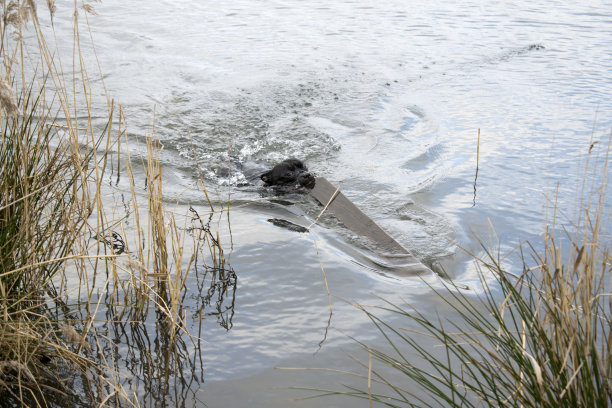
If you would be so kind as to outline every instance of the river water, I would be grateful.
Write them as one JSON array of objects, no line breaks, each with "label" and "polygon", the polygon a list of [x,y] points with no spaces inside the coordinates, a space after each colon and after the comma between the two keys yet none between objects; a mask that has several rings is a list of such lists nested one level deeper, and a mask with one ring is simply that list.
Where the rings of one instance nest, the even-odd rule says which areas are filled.
[{"label": "river water", "polygon": [[[604,1],[563,2],[385,1],[130,1],[104,0],[89,19],[106,86],[117,103],[124,105],[130,136],[143,136],[155,121],[155,133],[164,145],[162,159],[168,197],[180,192],[198,176],[192,163],[196,154],[209,189],[227,199],[229,183],[236,209],[231,211],[232,249],[227,257],[238,277],[232,329],[226,331],[212,317],[203,328],[202,371],[177,394],[167,396],[166,403],[216,407],[354,406],[355,400],[338,398],[292,401],[309,393],[287,389],[292,386],[341,388],[344,383],[366,384],[363,380],[312,370],[278,370],[274,367],[355,369],[355,364],[344,354],[360,354],[351,336],[363,341],[384,344],[373,325],[351,303],[380,304],[379,296],[395,301],[405,300],[426,313],[444,313],[446,307],[419,278],[399,278],[364,267],[371,256],[350,233],[329,219],[305,234],[277,227],[267,220],[277,218],[308,226],[319,208],[308,196],[291,196],[292,205],[269,201],[243,169],[264,169],[289,156],[303,159],[313,173],[326,177],[389,233],[427,265],[442,265],[448,276],[477,293],[477,274],[473,262],[454,243],[481,254],[479,241],[500,244],[502,254],[526,239],[539,248],[548,198],[558,190],[558,206],[572,218],[586,160],[598,161],[612,129],[612,3]],[[71,42],[70,12],[59,5],[55,23],[58,42]],[[329,305],[320,266],[324,268],[332,297],[333,315],[328,333]],[[188,194],[182,199],[197,208],[206,208],[203,197]],[[520,272],[522,264],[508,261],[508,269]],[[228,175],[228,152],[236,165]],[[158,397],[148,396],[143,403],[150,407]]]}]

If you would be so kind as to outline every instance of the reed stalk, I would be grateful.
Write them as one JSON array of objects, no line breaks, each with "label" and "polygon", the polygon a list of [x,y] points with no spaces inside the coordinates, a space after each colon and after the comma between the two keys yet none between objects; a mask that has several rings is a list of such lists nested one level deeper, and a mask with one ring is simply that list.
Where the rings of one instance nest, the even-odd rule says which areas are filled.
[{"label": "reed stalk", "polygon": [[[223,290],[224,295],[235,289],[236,275],[225,263],[219,235],[204,223],[196,211],[176,212],[164,196],[160,145],[151,129],[145,151],[133,156],[122,106],[116,107],[104,87],[105,104],[94,106],[91,78],[82,50],[80,29],[83,18],[94,10],[90,6],[74,9],[74,31],[71,76],[64,75],[61,52],[47,43],[52,26],[40,22],[34,1],[0,1],[0,195],[0,405],[38,407],[91,406],[136,407],[145,401],[144,388],[161,400],[171,393],[172,385],[182,392],[188,370],[195,377],[198,363],[186,344],[198,345],[202,319],[188,322],[183,303],[191,270],[214,274],[211,291]],[[134,385],[136,380],[125,381],[124,353],[139,354],[135,375],[142,389]],[[126,191],[108,188],[109,170],[116,170],[118,184],[122,169],[128,180]],[[146,194],[139,194],[133,167],[139,165],[145,170]],[[52,1],[47,2],[51,25],[58,11]],[[125,192],[129,201],[115,202],[114,195]],[[195,325],[199,331],[196,337],[187,330]],[[202,198],[208,195],[200,179]],[[102,123],[93,119],[102,115],[107,118]],[[26,23],[32,28],[24,39]],[[209,200],[211,218],[216,212]]]}]

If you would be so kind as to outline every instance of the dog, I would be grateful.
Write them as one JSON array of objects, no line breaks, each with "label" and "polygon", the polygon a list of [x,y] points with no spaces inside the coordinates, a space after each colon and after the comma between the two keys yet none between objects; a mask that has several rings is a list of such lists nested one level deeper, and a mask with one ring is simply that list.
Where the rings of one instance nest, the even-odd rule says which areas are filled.
[{"label": "dog", "polygon": [[260,175],[261,180],[268,186],[288,186],[288,187],[297,185],[312,189],[315,183],[315,177],[309,172],[307,167],[300,160],[293,158],[282,161],[270,170]]}]

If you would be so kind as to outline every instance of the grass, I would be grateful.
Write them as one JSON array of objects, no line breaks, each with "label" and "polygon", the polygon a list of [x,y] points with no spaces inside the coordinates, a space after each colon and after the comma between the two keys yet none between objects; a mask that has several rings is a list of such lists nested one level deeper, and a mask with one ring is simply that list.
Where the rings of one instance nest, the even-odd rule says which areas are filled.
[{"label": "grass", "polygon": [[[74,9],[74,38],[71,75],[65,75],[60,51],[47,43],[53,36],[54,1],[47,2],[50,19],[44,24],[33,0],[1,2],[0,7],[0,126],[2,130],[0,152],[0,400],[3,406],[51,407],[56,406],[140,406],[148,397],[142,395],[142,388],[126,377],[125,353],[133,357],[147,373],[131,373],[144,379],[146,389],[163,401],[174,385],[181,389],[185,370],[195,372],[197,363],[188,351],[187,344],[199,345],[202,312],[189,323],[182,303],[192,271],[207,275],[213,293],[229,295],[236,276],[226,263],[219,237],[196,211],[179,213],[172,209],[162,189],[163,174],[159,156],[162,148],[151,129],[145,152],[135,152],[128,142],[123,108],[115,106],[105,89],[94,89],[82,51],[81,22],[92,7]],[[127,183],[121,193],[130,197],[126,203],[114,200],[117,189],[108,188],[109,170],[127,173]],[[146,179],[146,195],[138,194],[133,166],[141,166]],[[105,95],[106,104],[94,105],[94,95]],[[202,180],[198,187],[202,197],[209,197]],[[211,217],[218,212],[208,199]],[[101,114],[107,118],[102,121],[93,120]],[[197,335],[188,331],[195,323]]]},{"label": "grass", "polygon": [[[484,256],[473,255],[479,266],[483,291],[481,296],[474,296],[450,285],[444,290],[432,289],[451,310],[446,318],[427,316],[416,307],[388,303],[382,308],[360,307],[387,341],[385,346],[360,343],[370,361],[357,360],[367,374],[355,373],[367,385],[362,388],[350,386],[345,390],[317,390],[319,395],[349,395],[388,407],[419,406],[481,407],[486,406],[537,407],[608,407],[612,405],[612,286],[610,274],[612,259],[609,230],[610,209],[606,205],[606,190],[610,140],[602,157],[592,158],[596,153],[590,150],[582,186],[579,190],[580,208],[574,220],[565,215],[554,200],[550,200],[554,210],[550,222],[543,235],[542,251],[525,242],[517,252],[524,271],[518,275],[507,272],[500,255],[482,245]],[[378,316],[381,311],[392,314],[402,327]]]}]

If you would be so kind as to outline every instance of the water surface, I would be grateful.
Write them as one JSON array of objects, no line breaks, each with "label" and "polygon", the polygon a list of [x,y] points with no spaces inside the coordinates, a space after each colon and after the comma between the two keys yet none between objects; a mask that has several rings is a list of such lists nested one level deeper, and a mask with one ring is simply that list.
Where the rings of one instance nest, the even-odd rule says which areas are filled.
[{"label": "water surface", "polygon": [[[534,2],[316,1],[189,1],[131,2],[108,0],[96,6],[99,15],[89,17],[107,87],[117,102],[123,104],[134,145],[155,120],[155,133],[165,146],[162,154],[168,198],[181,191],[198,176],[192,161],[198,159],[210,189],[219,191],[219,201],[227,200],[229,183],[234,203],[258,202],[230,213],[233,248],[227,258],[238,276],[233,327],[227,332],[213,317],[204,324],[203,374],[176,398],[190,406],[287,406],[296,393],[281,388],[289,386],[336,386],[348,379],[314,371],[274,371],[275,366],[354,367],[342,351],[357,352],[350,335],[365,341],[382,342],[371,323],[348,302],[380,304],[379,295],[395,301],[405,300],[425,311],[445,313],[445,306],[419,278],[394,279],[361,266],[371,257],[352,234],[328,219],[305,234],[280,228],[267,221],[277,217],[308,226],[319,208],[309,197],[293,197],[291,206],[271,202],[239,167],[228,173],[228,155],[243,168],[262,169],[290,156],[303,159],[313,172],[342,187],[346,195],[424,263],[440,262],[453,279],[477,291],[474,263],[452,242],[481,253],[476,236],[488,243],[500,239],[503,252],[528,239],[538,248],[548,196],[558,190],[558,205],[571,216],[576,206],[576,193],[587,159],[594,163],[612,128],[612,4],[601,0],[572,3],[553,1]],[[71,38],[68,14],[59,9],[55,24],[58,38]],[[300,406],[353,406],[354,400],[335,399],[296,402]],[[320,266],[326,271],[334,311],[327,337],[329,307]],[[205,208],[203,197],[185,195],[184,203]],[[478,179],[475,185],[478,129],[480,134]],[[521,270],[521,265],[509,261],[509,270]]]}]

